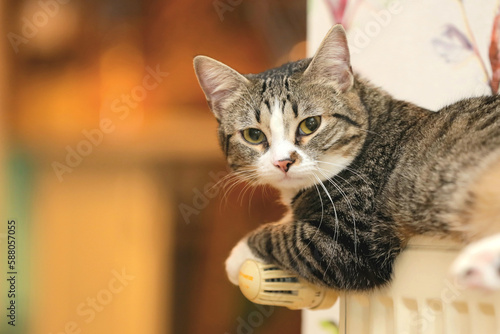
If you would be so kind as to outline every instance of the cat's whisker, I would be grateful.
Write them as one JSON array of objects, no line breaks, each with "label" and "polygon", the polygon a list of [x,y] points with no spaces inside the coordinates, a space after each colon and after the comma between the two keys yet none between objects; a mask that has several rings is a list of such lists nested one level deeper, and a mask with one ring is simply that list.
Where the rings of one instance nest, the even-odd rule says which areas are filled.
[{"label": "cat's whisker", "polygon": [[229,195],[235,187],[245,181],[240,178],[235,177],[230,180],[231,184],[230,182],[229,186],[225,187],[225,190],[222,196],[221,202],[221,208],[223,204],[227,206],[228,202]]},{"label": "cat's whisker", "polygon": [[219,187],[224,190],[227,190],[228,185],[235,182],[236,180],[236,175],[233,173],[227,175],[217,182],[213,187]]},{"label": "cat's whisker", "polygon": [[[357,187],[353,186],[353,185],[350,181],[343,177],[337,174],[338,175],[333,175],[332,178],[338,178],[342,181],[346,183],[349,187],[349,191],[350,190],[354,192],[358,192],[360,190]],[[321,169],[326,173],[328,173],[328,170],[320,168]]]},{"label": "cat's whisker", "polygon": [[231,184],[229,190],[226,191],[223,196],[223,198],[227,206],[228,197],[229,193],[238,185],[242,183],[246,183],[240,192],[236,200],[239,201],[241,206],[243,206],[243,202],[245,198],[246,193],[250,191],[249,200],[249,211],[251,206],[251,202],[253,195],[260,184],[259,183],[258,175],[254,168],[248,168],[235,171],[231,173],[233,184]]},{"label": "cat's whisker", "polygon": [[255,192],[258,186],[253,186],[251,190],[250,189],[248,204],[249,204],[248,207],[248,212],[250,215],[250,209],[252,205],[252,199]]},{"label": "cat's whisker", "polygon": [[240,193],[237,200],[240,202],[240,207],[241,205],[242,207],[245,194],[251,189],[254,188],[253,181],[254,183],[254,179],[250,179],[248,180],[247,180],[245,185],[241,192]]},{"label": "cat's whisker", "polygon": [[227,205],[228,203],[229,194],[240,184],[245,183],[244,187],[240,193],[237,199],[240,203],[241,206],[243,203],[244,194],[253,186],[258,184],[258,179],[254,169],[250,168],[242,169],[235,171],[227,175],[223,178],[224,187],[229,184],[226,188],[222,196],[221,203]]},{"label": "cat's whisker", "polygon": [[[355,192],[358,190],[347,180],[338,175],[333,175],[332,177],[328,177],[328,170],[318,167],[315,168],[322,174],[326,181],[328,181],[333,184],[346,199],[347,201],[346,193],[342,188],[341,186],[334,182],[332,178],[337,177],[348,184],[350,188],[349,189]],[[350,201],[348,204],[353,211],[354,212],[352,205],[351,206]]]},{"label": "cat's whisker", "polygon": [[221,209],[223,205],[226,206],[228,205],[228,200],[230,193],[243,181],[234,177],[232,180],[228,181],[225,187],[223,188],[224,190],[222,194],[222,195],[220,203],[220,207]]},{"label": "cat's whisker", "polygon": [[212,190],[216,188],[223,188],[227,181],[233,178],[238,176],[233,172],[231,172],[225,175],[221,178],[213,185],[208,189]]},{"label": "cat's whisker", "polygon": [[[321,205],[322,210],[320,222],[314,234],[310,239],[308,243],[301,249],[298,252],[293,258],[293,260],[296,260],[309,245],[314,239],[319,230],[320,227],[323,222],[324,212],[324,207],[323,202],[320,191],[318,187],[314,178],[310,178],[310,174],[308,176],[312,181],[316,189],[317,190]],[[316,179],[317,178],[313,172],[312,177],[313,175]]]},{"label": "cat's whisker", "polygon": [[270,188],[264,185],[263,190],[263,196],[268,197],[270,196],[269,189]]},{"label": "cat's whisker", "polygon": [[322,171],[322,175],[323,174],[325,178],[338,178],[341,180],[339,181],[345,182],[348,186],[349,191],[355,192],[359,192],[359,187],[355,187],[349,180],[343,177],[338,174],[328,177],[329,172],[327,169],[316,166],[315,168]]},{"label": "cat's whisker", "polygon": [[358,242],[357,237],[356,222],[356,218],[354,213],[355,211],[347,195],[340,186],[336,183],[323,172],[318,167],[318,170],[326,179],[328,181],[338,190],[345,200],[347,204],[349,209],[351,212],[353,224],[354,242],[354,246],[355,256],[357,256],[357,246]]},{"label": "cat's whisker", "polygon": [[[320,179],[316,174],[313,174],[317,180],[319,185],[321,185],[321,186],[325,192],[331,203],[334,211],[335,221],[335,225],[334,240],[337,241],[338,239],[339,224],[338,219],[337,211],[334,203],[332,199],[330,194],[326,188],[326,187]],[[334,258],[333,253],[328,264],[328,265],[324,271],[324,275],[323,278],[325,277],[330,264],[332,259]],[[319,231],[319,226],[318,229]]]},{"label": "cat's whisker", "polygon": [[368,184],[371,184],[367,181],[366,180],[361,173],[357,171],[353,168],[348,166],[343,166],[343,165],[331,162],[328,162],[320,160],[316,160],[317,163],[321,163],[338,167],[343,167],[341,168],[351,172],[362,179]]},{"label": "cat's whisker", "polygon": [[367,181],[363,176],[363,175],[354,169],[348,166],[345,166],[331,162],[322,161],[320,160],[316,160],[317,163],[321,163],[338,167],[342,167],[342,168],[351,172],[362,179],[368,186],[372,185],[372,183]]},{"label": "cat's whisker", "polygon": [[226,189],[222,196],[221,205],[223,202],[226,206],[227,205],[230,192],[240,184],[246,182],[252,181],[254,177],[251,174],[252,171],[243,169],[243,170],[233,172],[231,175],[232,177],[228,179],[228,183],[232,182]]},{"label": "cat's whisker", "polygon": [[316,174],[313,174],[316,179],[317,180],[319,185],[322,187],[330,201],[332,205],[334,212],[336,228],[338,225],[338,218],[336,208],[333,200],[330,194],[321,180]]}]

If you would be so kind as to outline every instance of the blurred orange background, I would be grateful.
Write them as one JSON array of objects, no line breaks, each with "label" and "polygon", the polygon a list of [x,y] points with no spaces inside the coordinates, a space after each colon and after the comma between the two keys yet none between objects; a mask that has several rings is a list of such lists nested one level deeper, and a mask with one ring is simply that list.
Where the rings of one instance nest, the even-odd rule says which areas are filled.
[{"label": "blurred orange background", "polygon": [[[243,192],[244,184],[229,192],[213,185],[228,172],[216,141],[216,123],[207,106],[192,69],[192,58],[199,53],[211,56],[244,73],[254,73],[305,56],[306,20],[306,1],[180,0],[21,0],[0,1],[4,39],[0,49],[0,170],[2,222],[0,226],[0,271],[7,274],[7,220],[16,220],[16,327],[9,326],[3,313],[0,333],[68,334],[73,333],[218,333],[300,333],[300,313],[276,308],[259,308],[247,301],[225,278],[223,261],[237,240],[261,223],[278,219],[282,213],[274,196],[260,190]],[[1,283],[1,309],[6,311],[8,285]]]}]

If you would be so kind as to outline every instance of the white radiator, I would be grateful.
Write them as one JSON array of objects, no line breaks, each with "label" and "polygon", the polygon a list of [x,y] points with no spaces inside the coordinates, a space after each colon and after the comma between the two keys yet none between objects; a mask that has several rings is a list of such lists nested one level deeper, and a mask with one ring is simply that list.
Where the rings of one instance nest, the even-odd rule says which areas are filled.
[{"label": "white radiator", "polygon": [[303,334],[312,334],[333,333],[327,322],[340,320],[340,333],[345,334],[485,334],[500,334],[500,292],[491,293],[472,291],[465,291],[458,288],[448,276],[449,268],[461,248],[451,242],[429,238],[416,238],[396,260],[394,278],[391,285],[378,291],[366,294],[342,294],[340,300],[340,316],[334,308],[315,314],[311,311],[303,311]]}]

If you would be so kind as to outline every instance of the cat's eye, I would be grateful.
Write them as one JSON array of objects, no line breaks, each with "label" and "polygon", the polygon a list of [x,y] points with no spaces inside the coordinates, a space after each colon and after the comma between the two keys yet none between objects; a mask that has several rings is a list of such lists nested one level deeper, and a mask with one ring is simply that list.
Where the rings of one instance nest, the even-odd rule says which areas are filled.
[{"label": "cat's eye", "polygon": [[321,123],[321,117],[319,116],[313,116],[315,117],[311,117],[307,118],[300,123],[298,129],[299,135],[300,135],[304,136],[309,135],[316,131],[319,127]]},{"label": "cat's eye", "polygon": [[266,139],[266,137],[262,131],[258,129],[254,128],[249,128],[242,131],[243,137],[246,141],[252,144],[259,144],[263,143]]}]

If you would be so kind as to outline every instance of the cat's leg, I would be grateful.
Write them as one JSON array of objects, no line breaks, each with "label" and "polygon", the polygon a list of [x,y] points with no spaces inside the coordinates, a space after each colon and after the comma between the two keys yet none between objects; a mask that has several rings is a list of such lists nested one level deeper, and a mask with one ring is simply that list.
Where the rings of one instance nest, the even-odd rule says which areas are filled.
[{"label": "cat's leg", "polygon": [[[275,237],[288,235],[293,232],[290,229],[290,221],[285,219],[279,222],[267,224],[254,231],[238,242],[238,243],[232,250],[225,263],[226,268],[226,272],[231,283],[238,285],[239,270],[241,266],[246,260],[250,259],[265,263],[272,263],[284,266],[282,265],[283,261],[276,261],[276,255],[270,256],[272,245],[269,246],[269,252],[263,252],[254,244],[260,242],[260,240],[267,240],[271,241],[273,233]],[[277,252],[278,250],[275,246],[274,251]],[[277,258],[282,258],[278,254]],[[285,252],[282,248],[281,251]],[[288,265],[286,268],[290,268]]]},{"label": "cat's leg", "polygon": [[[315,234],[314,241],[304,235],[304,230],[311,230],[307,225],[300,228],[294,222],[281,222],[279,223],[272,223],[264,225],[252,232],[244,238],[234,247],[226,261],[226,270],[229,280],[234,284],[238,284],[239,267],[248,259],[254,259],[261,262],[275,264],[284,269],[294,272],[311,281],[310,272],[314,271],[317,277],[314,281],[321,284],[321,280],[324,275],[320,267],[313,267],[310,263],[314,257],[322,257],[318,252],[311,253],[309,247],[318,247],[315,245],[322,242],[318,239],[323,236],[316,231],[307,231],[307,235]],[[302,234],[302,238],[298,239],[298,233]],[[308,244],[304,244],[302,240],[306,240]],[[327,266],[325,263],[325,270]]]},{"label": "cat's leg", "polygon": [[[231,283],[238,285],[239,270],[242,264],[247,260],[255,260],[260,262],[271,263],[265,260],[265,256],[258,257],[255,251],[252,251],[249,245],[248,241],[248,237],[252,235],[258,234],[258,231],[262,229],[267,229],[267,226],[273,224],[266,224],[268,225],[262,227],[251,233],[238,242],[236,246],[231,250],[229,257],[225,260],[225,265],[227,276]],[[274,224],[282,226],[292,221],[292,215],[288,213],[278,222]]]},{"label": "cat's leg", "polygon": [[481,176],[474,184],[470,191],[473,199],[471,208],[468,215],[469,219],[466,230],[466,234],[471,242],[468,246],[464,248],[451,267],[451,272],[457,283],[461,285],[465,288],[494,289],[500,289],[500,159],[496,159],[496,161],[489,166]]},{"label": "cat's leg", "polygon": [[350,229],[334,228],[342,224],[335,225],[334,218],[326,218],[321,221],[289,221],[264,225],[252,232],[235,247],[226,262],[226,268],[230,281],[237,285],[240,267],[246,259],[251,258],[266,263],[271,263],[296,274],[312,283],[330,287],[341,290],[368,290],[388,283],[391,278],[394,259],[401,250],[400,243],[396,237],[392,237],[390,229],[379,228],[367,231],[359,230],[355,233]]}]

